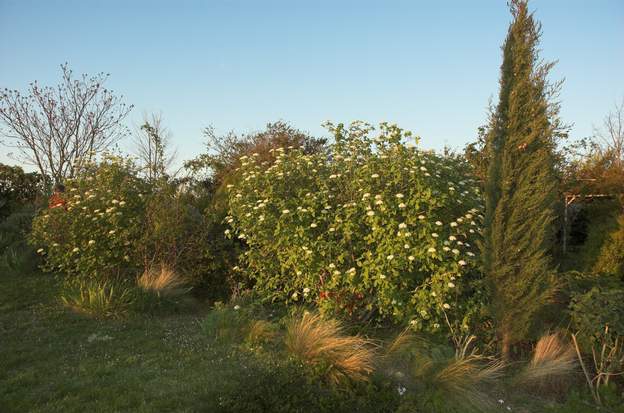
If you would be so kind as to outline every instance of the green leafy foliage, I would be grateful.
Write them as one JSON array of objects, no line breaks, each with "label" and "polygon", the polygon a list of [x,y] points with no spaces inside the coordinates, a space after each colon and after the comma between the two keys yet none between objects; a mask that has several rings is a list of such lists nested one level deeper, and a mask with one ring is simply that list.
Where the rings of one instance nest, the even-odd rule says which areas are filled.
[{"label": "green leafy foliage", "polygon": [[601,334],[607,324],[612,335],[617,336],[624,336],[624,285],[620,282],[619,287],[613,284],[609,285],[595,285],[587,291],[573,294],[570,304],[570,315],[575,329],[580,332],[581,336],[592,341]]},{"label": "green leafy foliage", "polygon": [[102,279],[112,277],[134,277],[143,263],[143,258],[137,248],[137,243],[143,234],[143,217],[145,213],[146,195],[150,194],[147,185],[137,176],[136,169],[131,161],[116,157],[108,156],[99,164],[88,164],[76,178],[66,182],[65,207],[58,207],[44,210],[34,219],[31,239],[33,244],[39,248],[38,252],[46,257],[45,269],[50,271],[59,269],[71,277],[94,278]]},{"label": "green leafy foliage", "polygon": [[39,173],[26,173],[20,166],[11,166],[0,163],[0,221],[24,207],[35,202],[42,197],[46,190],[46,180]]},{"label": "green leafy foliage", "polygon": [[624,214],[621,214],[617,221],[617,227],[609,234],[602,247],[593,268],[594,272],[611,274],[623,281],[624,281]]},{"label": "green leafy foliage", "polygon": [[10,215],[0,223],[0,270],[6,273],[12,273],[17,275],[30,273],[34,271],[39,262],[37,255],[34,250],[27,242],[27,237],[31,227],[31,224],[34,214],[31,210],[21,208],[20,212],[15,212]]},{"label": "green leafy foliage", "polygon": [[318,304],[323,311],[362,317],[376,316],[397,321],[411,321],[415,327],[437,331],[447,315],[465,328],[469,322],[464,316],[476,314],[474,308],[467,308],[466,299],[472,292],[475,259],[474,244],[479,237],[479,195],[466,163],[452,156],[441,156],[406,146],[402,140],[412,139],[411,134],[393,125],[381,124],[378,136],[372,136],[373,127],[361,122],[355,122],[349,127],[328,125],[336,140],[328,154],[308,154],[294,147],[273,149],[274,160],[260,161],[256,155],[242,156],[237,185],[230,185],[229,199],[231,214],[226,220],[234,229],[229,235],[245,241],[248,250],[241,256],[244,274],[253,280],[255,289],[266,298],[286,302],[310,302]]}]

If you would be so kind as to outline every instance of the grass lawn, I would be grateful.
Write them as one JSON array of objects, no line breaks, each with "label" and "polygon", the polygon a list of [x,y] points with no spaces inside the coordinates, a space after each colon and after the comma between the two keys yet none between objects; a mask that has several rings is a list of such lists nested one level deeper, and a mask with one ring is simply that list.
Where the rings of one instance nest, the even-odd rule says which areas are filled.
[{"label": "grass lawn", "polygon": [[[207,304],[196,303],[185,305],[183,310],[155,315],[133,315],[121,320],[97,320],[74,313],[63,307],[59,299],[59,284],[53,277],[37,273],[20,276],[2,274],[0,278],[0,412],[312,412],[396,412],[400,402],[395,389],[377,381],[376,387],[364,386],[347,394],[334,392],[317,382],[310,380],[282,354],[275,351],[250,350],[242,351],[231,344],[218,344],[201,324],[210,310]],[[514,402],[514,411],[587,412],[596,411],[583,401],[562,406],[522,397]],[[598,411],[622,411],[607,409]]]},{"label": "grass lawn", "polygon": [[354,411],[367,412],[395,411],[396,400],[386,400],[365,388],[359,392],[338,395],[319,383],[308,380],[299,368],[288,362],[287,357],[273,351],[241,351],[231,344],[217,344],[201,325],[209,309],[207,304],[194,303],[184,306],[185,310],[161,315],[133,315],[121,320],[97,320],[74,313],[63,307],[59,299],[59,282],[49,275],[35,273],[19,276],[3,274],[0,278],[0,412],[263,412],[350,412]]},{"label": "grass lawn", "polygon": [[176,411],[210,411],[219,407],[215,391],[223,387],[230,361],[226,349],[214,347],[198,325],[202,308],[192,313],[155,317],[134,316],[128,319],[98,321],[71,313],[59,304],[57,283],[52,277],[38,274],[20,276],[3,276],[0,280],[0,412],[43,412]]}]

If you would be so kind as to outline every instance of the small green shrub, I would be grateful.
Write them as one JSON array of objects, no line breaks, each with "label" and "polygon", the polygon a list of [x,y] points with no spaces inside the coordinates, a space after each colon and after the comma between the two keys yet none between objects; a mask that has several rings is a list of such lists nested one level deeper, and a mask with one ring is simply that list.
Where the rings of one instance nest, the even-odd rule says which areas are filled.
[{"label": "small green shrub", "polygon": [[132,290],[120,284],[116,285],[109,281],[105,281],[91,280],[87,279],[71,283],[65,284],[65,291],[61,294],[61,299],[64,305],[76,312],[96,318],[118,318],[126,315],[131,308],[134,300]]},{"label": "small green shrub", "polygon": [[618,226],[609,236],[605,241],[601,249],[594,266],[593,271],[597,273],[604,273],[613,275],[624,281],[624,214],[622,214],[617,221]]},{"label": "small green shrub", "polygon": [[0,223],[0,271],[10,274],[23,275],[35,271],[36,268],[40,261],[34,250],[26,241],[27,235],[30,230],[32,220],[34,213],[28,209],[23,209],[18,212],[13,213]]},{"label": "small green shrub", "polygon": [[214,308],[208,314],[202,322],[202,329],[206,335],[217,342],[225,343],[229,343],[233,345],[237,345],[241,344],[247,335],[252,318],[247,308],[244,309],[239,305],[228,306],[221,303],[216,303]]},{"label": "small green shrub", "polygon": [[274,342],[279,333],[277,325],[267,320],[256,320],[249,323],[248,331],[245,340],[245,344],[252,348],[262,346]]},{"label": "small green shrub", "polygon": [[617,336],[624,336],[624,288],[620,287],[606,285],[595,285],[585,292],[573,293],[570,304],[570,316],[574,330],[579,332],[579,337],[592,341],[601,335],[607,324],[612,335]]},{"label": "small green shrub", "polygon": [[474,295],[473,280],[479,276],[473,269],[476,262],[475,245],[479,238],[480,194],[467,164],[455,156],[442,156],[408,147],[402,142],[411,138],[411,133],[383,123],[377,136],[371,136],[373,128],[366,124],[355,122],[347,128],[342,125],[328,126],[336,141],[327,154],[307,153],[294,147],[271,150],[275,158],[264,161],[254,155],[241,157],[237,185],[230,185],[229,201],[231,216],[226,220],[235,229],[231,235],[244,241],[248,248],[242,256],[242,270],[254,283],[254,288],[268,300],[315,303],[325,312],[364,318],[390,319],[399,322],[411,322],[414,327],[437,332],[448,317],[466,330],[480,303],[468,299]]}]

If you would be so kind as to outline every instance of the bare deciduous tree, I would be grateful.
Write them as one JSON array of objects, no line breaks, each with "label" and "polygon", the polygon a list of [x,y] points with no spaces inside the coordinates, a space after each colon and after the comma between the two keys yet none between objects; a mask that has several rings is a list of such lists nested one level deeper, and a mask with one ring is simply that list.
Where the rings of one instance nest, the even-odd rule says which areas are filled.
[{"label": "bare deciduous tree", "polygon": [[56,183],[73,176],[82,163],[92,159],[96,153],[105,149],[127,134],[127,128],[122,125],[123,120],[133,107],[122,103],[122,96],[117,96],[103,85],[110,75],[102,73],[91,76],[85,74],[75,79],[67,64],[61,65],[62,79],[58,86],[40,86],[36,81],[30,84],[27,95],[15,90],[3,89],[0,93],[0,121],[4,126],[0,132],[2,137],[7,138],[6,145],[16,149],[16,158],[27,164],[34,165],[42,174],[50,176]]},{"label": "bare deciduous tree", "polygon": [[148,179],[153,180],[163,177],[171,167],[177,155],[177,151],[170,148],[171,142],[171,132],[164,126],[161,114],[152,114],[150,115],[144,115],[143,123],[141,127],[136,130],[134,136],[134,149],[140,163],[143,168]]},{"label": "bare deciduous tree", "polygon": [[597,138],[599,147],[602,154],[608,157],[616,168],[621,169],[624,165],[624,98],[620,103],[615,105],[614,110],[605,117],[602,128],[595,128],[594,135]]}]

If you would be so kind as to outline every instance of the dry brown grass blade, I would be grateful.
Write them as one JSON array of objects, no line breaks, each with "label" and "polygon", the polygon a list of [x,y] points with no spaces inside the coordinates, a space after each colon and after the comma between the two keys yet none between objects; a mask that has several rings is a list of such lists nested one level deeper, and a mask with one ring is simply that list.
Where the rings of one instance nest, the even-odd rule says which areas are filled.
[{"label": "dry brown grass blade", "polygon": [[254,345],[260,344],[266,342],[273,340],[277,334],[273,324],[265,320],[255,320],[250,324],[246,340],[249,344]]},{"label": "dry brown grass blade", "polygon": [[505,365],[502,361],[481,355],[474,350],[465,356],[466,351],[460,353],[453,359],[448,362],[441,371],[434,376],[434,382],[438,386],[444,388],[449,396],[458,400],[458,402],[467,403],[479,409],[485,409],[492,406],[492,398],[485,390],[487,385],[494,384],[504,376]]},{"label": "dry brown grass blade", "polygon": [[548,383],[552,384],[569,376],[577,367],[576,354],[573,346],[559,334],[547,334],[540,338],[535,347],[531,361],[518,377],[521,383],[541,385]]},{"label": "dry brown grass blade", "polygon": [[317,314],[305,313],[299,318],[294,318],[288,323],[285,338],[285,344],[288,351],[304,363],[315,366],[322,366],[326,368],[325,376],[327,380],[335,384],[343,384],[348,381],[366,381],[373,369],[376,354],[371,341],[360,336],[350,336],[345,334],[338,321],[334,320],[325,320]]},{"label": "dry brown grass blade", "polygon": [[155,293],[167,297],[174,297],[186,293],[189,289],[185,280],[171,268],[165,264],[161,264],[160,266],[147,269],[137,279],[137,285],[145,291]]},{"label": "dry brown grass blade", "polygon": [[418,343],[418,337],[414,334],[410,328],[406,328],[397,335],[389,344],[385,349],[384,356],[389,357],[402,352],[409,349],[413,346]]}]

